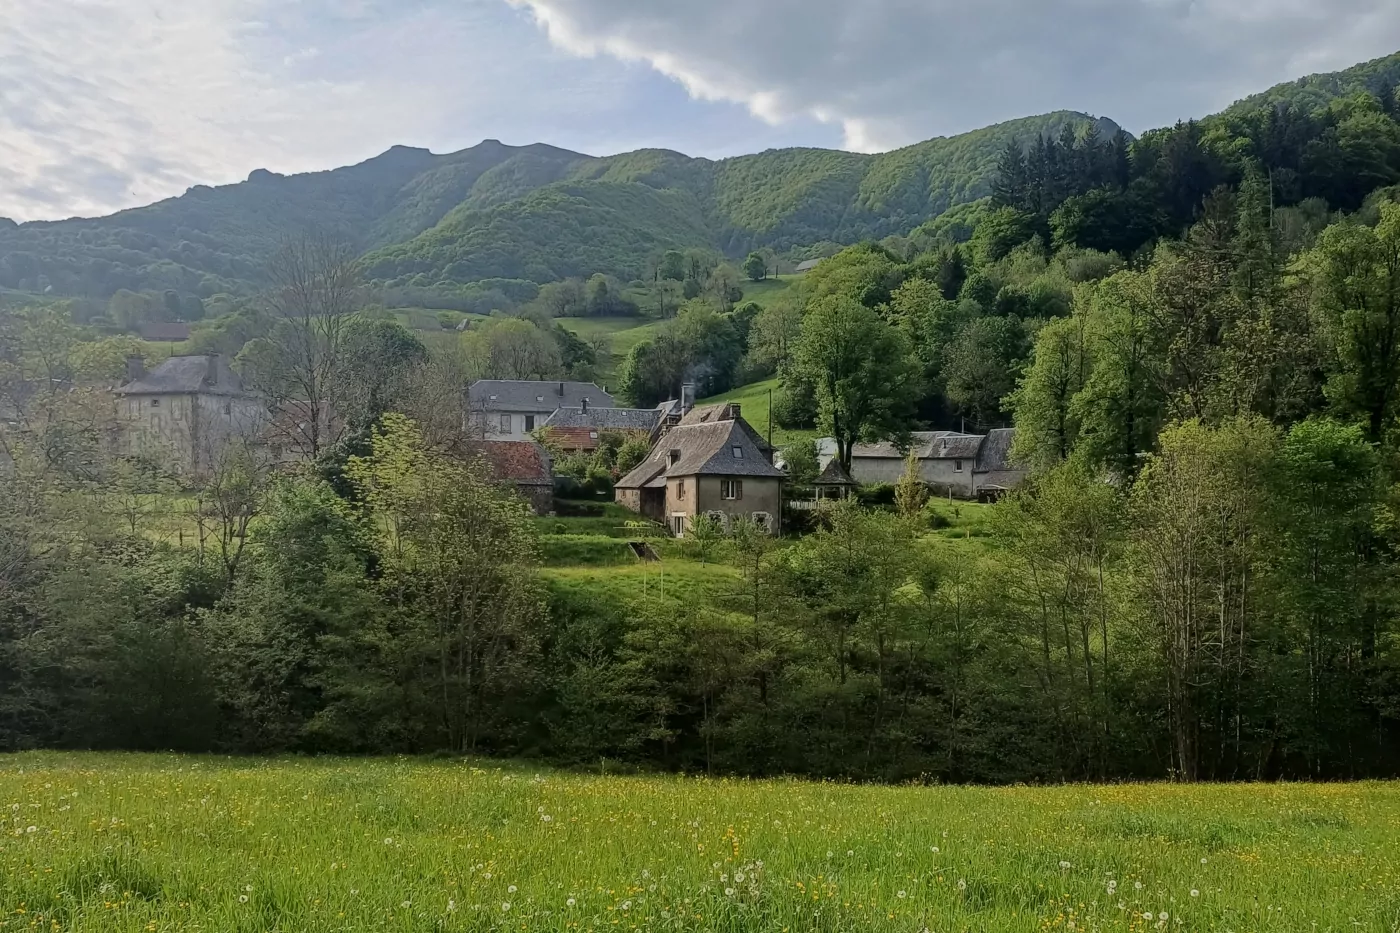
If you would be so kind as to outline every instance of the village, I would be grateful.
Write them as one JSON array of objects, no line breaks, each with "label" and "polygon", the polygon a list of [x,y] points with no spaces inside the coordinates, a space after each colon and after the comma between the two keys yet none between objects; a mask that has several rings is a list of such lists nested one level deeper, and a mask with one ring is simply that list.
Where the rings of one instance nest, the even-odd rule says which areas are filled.
[{"label": "village", "polygon": [[[739,521],[751,521],[771,535],[782,535],[784,509],[806,511],[825,501],[853,496],[858,488],[898,483],[912,461],[930,494],[968,501],[993,502],[1020,484],[1028,474],[1010,461],[1014,429],[995,429],[981,435],[944,431],[913,431],[905,439],[854,445],[849,466],[842,463],[830,438],[817,438],[819,475],[798,492],[781,452],[745,419],[740,403],[696,404],[694,384],[683,384],[678,397],[646,409],[622,408],[604,386],[574,381],[478,380],[463,390],[464,430],[470,453],[482,457],[493,481],[516,491],[539,517],[553,514],[560,485],[553,466],[560,456],[589,456],[608,443],[646,442],[646,459],[614,479],[615,501],[674,537],[683,539],[702,515],[726,531]],[[148,371],[139,357],[129,360],[126,378],[115,389],[123,450],[193,482],[209,474],[231,446],[253,444],[267,461],[284,465],[297,462],[311,429],[331,437],[338,417],[330,408],[297,401],[271,406],[219,355],[174,355]]]}]

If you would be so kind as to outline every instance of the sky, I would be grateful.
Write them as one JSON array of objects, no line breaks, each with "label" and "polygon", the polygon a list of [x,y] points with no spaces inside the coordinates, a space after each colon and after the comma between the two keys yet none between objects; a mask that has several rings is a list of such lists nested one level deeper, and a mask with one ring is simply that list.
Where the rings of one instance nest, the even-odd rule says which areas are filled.
[{"label": "sky", "polygon": [[1400,51],[1400,0],[706,0],[149,0],[0,0],[0,216],[22,221],[99,215],[181,194],[191,185],[236,183],[259,167],[290,174],[356,163],[401,143],[447,153],[492,137],[511,144],[544,142],[597,155],[655,146],[713,158],[796,145],[881,151],[1030,114],[1068,108],[1110,117],[1134,132],[1209,113],[1279,82]]}]

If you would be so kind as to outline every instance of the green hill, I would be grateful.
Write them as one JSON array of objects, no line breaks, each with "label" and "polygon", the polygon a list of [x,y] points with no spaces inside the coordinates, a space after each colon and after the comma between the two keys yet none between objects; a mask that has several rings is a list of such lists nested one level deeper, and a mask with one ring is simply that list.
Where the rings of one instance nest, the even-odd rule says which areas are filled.
[{"label": "green hill", "polygon": [[[627,280],[643,276],[653,256],[668,248],[707,247],[737,258],[761,246],[782,251],[824,242],[843,244],[908,232],[933,218],[988,194],[998,155],[1008,143],[1096,123],[1103,136],[1119,131],[1114,122],[1066,111],[1018,120],[873,156],[818,149],[783,149],[712,162],[665,150],[644,150],[601,158],[544,145],[510,147],[493,140],[447,156],[399,146],[356,166],[290,177],[255,170],[245,182],[219,187],[195,186],[182,196],[101,218],[15,224],[0,217],[0,289],[104,298],[120,289],[167,290],[206,296],[219,292],[248,293],[261,287],[267,261],[283,238],[310,230],[330,231],[364,251],[369,275],[386,284],[421,287],[496,279],[527,279],[538,283],[603,271]],[[1242,100],[1219,116],[1227,119],[1285,103],[1308,112],[1355,91],[1387,92],[1400,82],[1399,53],[1333,74],[1308,77]]]},{"label": "green hill", "polygon": [[[503,278],[544,282],[602,271],[628,279],[642,276],[649,258],[666,248],[707,247],[738,257],[761,245],[782,249],[823,241],[846,243],[908,231],[951,206],[986,195],[998,151],[1011,139],[1058,132],[1066,124],[1085,125],[1093,118],[1066,112],[1015,121],[881,155],[792,148],[713,162],[663,150],[644,150],[600,159],[544,145],[510,147],[493,140],[448,156],[400,146],[356,166],[290,177],[257,170],[245,182],[214,188],[199,185],[179,197],[102,218],[0,225],[0,287],[102,298],[122,288],[200,294],[251,292],[262,285],[262,270],[282,239],[309,230],[328,230],[368,253],[366,267],[377,281],[419,286]],[[1116,124],[1103,120],[1099,131],[1117,132]]]}]

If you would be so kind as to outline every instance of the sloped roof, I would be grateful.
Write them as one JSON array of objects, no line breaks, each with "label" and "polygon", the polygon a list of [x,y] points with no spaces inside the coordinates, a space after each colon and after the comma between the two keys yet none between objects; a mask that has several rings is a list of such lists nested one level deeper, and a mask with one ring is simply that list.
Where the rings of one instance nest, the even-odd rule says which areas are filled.
[{"label": "sloped roof", "polygon": [[912,441],[909,451],[901,452],[892,441],[883,441],[871,444],[856,444],[852,452],[854,458],[873,459],[904,459],[910,451],[922,458],[928,457],[930,448],[934,441],[950,432],[938,431],[936,432],[912,432],[910,436]]},{"label": "sloped roof", "polygon": [[140,378],[116,389],[119,395],[203,394],[238,397],[253,397],[254,393],[245,389],[239,376],[222,356],[173,356]]},{"label": "sloped roof", "polygon": [[648,459],[616,484],[620,488],[641,488],[653,483],[660,477],[707,475],[784,479],[786,475],[769,462],[766,450],[757,436],[742,419],[712,420],[712,416],[703,416],[692,422],[689,416],[659,440]]},{"label": "sloped roof", "polygon": [[537,443],[526,441],[496,441],[489,440],[477,442],[490,470],[492,479],[497,482],[514,484],[520,486],[540,486],[553,484],[550,462],[547,452]]},{"label": "sloped roof", "polygon": [[143,340],[159,342],[180,342],[190,339],[191,329],[189,324],[178,322],[149,322],[139,326],[138,331]]},{"label": "sloped roof", "polygon": [[1014,489],[1025,480],[1026,475],[1023,471],[998,471],[977,475],[976,480],[976,486],[977,490],[988,489]]},{"label": "sloped roof", "polygon": [[841,464],[840,460],[833,458],[814,482],[815,486],[854,486],[858,485]]},{"label": "sloped roof", "polygon": [[901,452],[892,441],[855,445],[852,457],[860,459],[904,459],[908,453],[913,453],[921,460],[975,460],[984,439],[982,435],[968,435],[947,431],[911,432],[911,443],[908,452]]},{"label": "sloped roof", "polygon": [[927,453],[920,455],[927,459],[954,459],[975,460],[984,440],[983,436],[955,434],[946,434],[933,441]]},{"label": "sloped roof", "polygon": [[992,430],[984,439],[976,459],[974,470],[980,473],[1002,471],[1014,469],[1010,461],[1010,452],[1015,436],[1015,430],[1011,428]]},{"label": "sloped roof", "polygon": [[560,407],[542,425],[547,428],[651,432],[657,425],[664,413],[659,409],[596,408],[591,403],[587,411],[580,407]]},{"label": "sloped roof", "polygon": [[741,415],[741,405],[727,402],[708,406],[694,408],[685,414],[679,423],[680,427],[721,422],[734,422],[741,428],[766,456],[771,449],[767,442]]},{"label": "sloped roof", "polygon": [[811,259],[798,264],[795,270],[799,273],[807,272],[813,269],[823,261],[820,259]]},{"label": "sloped roof", "polygon": [[469,388],[469,399],[472,407],[479,410],[532,412],[553,411],[559,408],[582,408],[586,398],[590,408],[614,408],[614,398],[595,383],[553,381],[479,380]]},{"label": "sloped roof", "polygon": [[594,450],[598,448],[601,442],[599,429],[584,427],[560,427],[546,425],[544,429],[547,433],[547,438],[551,445],[557,445],[560,449],[573,451]]}]

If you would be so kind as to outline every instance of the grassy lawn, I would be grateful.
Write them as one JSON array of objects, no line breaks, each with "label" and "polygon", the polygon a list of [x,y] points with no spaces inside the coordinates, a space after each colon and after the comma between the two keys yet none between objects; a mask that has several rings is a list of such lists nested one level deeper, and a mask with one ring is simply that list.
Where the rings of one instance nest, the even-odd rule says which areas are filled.
[{"label": "grassy lawn", "polygon": [[595,336],[604,335],[610,338],[611,361],[609,365],[600,370],[600,380],[615,389],[617,370],[633,347],[654,334],[660,322],[638,317],[605,318],[560,318],[557,322],[586,341]]},{"label": "grassy lawn", "polygon": [[761,282],[745,281],[742,286],[744,295],[743,302],[752,301],[764,307],[784,297],[795,296],[795,287],[804,277],[796,275],[783,275],[769,278]]},{"label": "grassy lawn", "polygon": [[653,541],[652,545],[663,558],[658,563],[645,563],[633,557],[615,565],[589,565],[571,564],[567,566],[545,567],[541,572],[551,586],[578,599],[617,607],[637,600],[662,599],[696,606],[715,597],[732,595],[739,589],[740,575],[736,569],[721,563],[702,564],[681,554],[682,545],[673,541]]},{"label": "grassy lawn", "polygon": [[249,760],[208,757],[33,753],[0,758],[0,930],[122,931],[605,931],[978,931],[984,933],[1035,931],[1394,931],[1400,919],[1400,784],[1058,787],[1054,788],[887,788],[816,783],[570,774],[530,765],[400,759]]},{"label": "grassy lawn", "polygon": [[[741,406],[743,418],[761,435],[766,437],[769,428],[770,392],[776,393],[779,387],[778,378],[767,380],[740,387],[723,394],[702,400],[698,404],[703,405],[716,404],[722,402],[738,402]],[[781,428],[774,424],[773,429],[773,443],[779,449],[798,440],[817,437],[817,431],[792,431]]]}]

